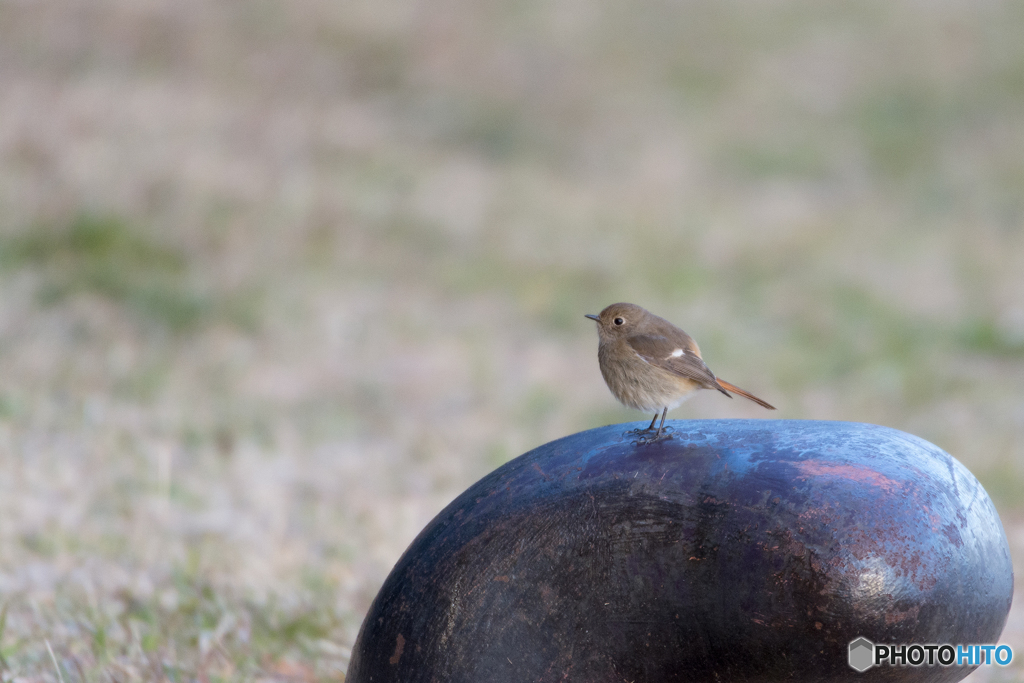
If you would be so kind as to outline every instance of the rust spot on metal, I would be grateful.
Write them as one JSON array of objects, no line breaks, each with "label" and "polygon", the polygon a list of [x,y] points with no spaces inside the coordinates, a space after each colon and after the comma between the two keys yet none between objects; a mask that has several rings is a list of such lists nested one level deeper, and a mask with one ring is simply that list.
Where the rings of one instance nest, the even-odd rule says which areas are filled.
[{"label": "rust spot on metal", "polygon": [[819,476],[846,479],[879,487],[887,493],[896,493],[902,488],[899,483],[871,469],[857,467],[850,465],[829,463],[817,460],[804,460],[793,464],[803,475],[801,479],[811,476]]},{"label": "rust spot on metal", "polygon": [[390,665],[398,665],[404,650],[405,640],[402,634],[398,634],[396,640],[396,645],[394,653],[389,660]]},{"label": "rust spot on metal", "polygon": [[894,609],[886,612],[885,617],[885,623],[888,625],[897,624],[909,619],[913,622],[917,620],[920,609],[920,605],[915,605],[909,609],[902,611]]}]

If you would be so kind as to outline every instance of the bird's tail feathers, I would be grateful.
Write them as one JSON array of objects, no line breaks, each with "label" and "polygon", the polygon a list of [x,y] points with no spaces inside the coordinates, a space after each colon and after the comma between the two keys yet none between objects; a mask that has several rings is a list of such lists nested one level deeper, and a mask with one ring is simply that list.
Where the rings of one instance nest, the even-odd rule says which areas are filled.
[{"label": "bird's tail feathers", "polygon": [[737,394],[754,402],[769,410],[775,410],[776,408],[765,401],[734,385],[721,379],[717,379],[718,384],[727,391]]}]

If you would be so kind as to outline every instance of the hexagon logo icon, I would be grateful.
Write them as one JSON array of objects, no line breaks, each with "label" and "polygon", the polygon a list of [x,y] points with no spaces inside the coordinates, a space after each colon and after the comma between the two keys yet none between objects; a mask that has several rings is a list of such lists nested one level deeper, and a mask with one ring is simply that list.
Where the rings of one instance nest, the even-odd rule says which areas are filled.
[{"label": "hexagon logo icon", "polygon": [[849,649],[848,660],[850,667],[859,672],[863,672],[870,668],[873,664],[874,646],[872,642],[863,637],[860,637],[849,643]]}]

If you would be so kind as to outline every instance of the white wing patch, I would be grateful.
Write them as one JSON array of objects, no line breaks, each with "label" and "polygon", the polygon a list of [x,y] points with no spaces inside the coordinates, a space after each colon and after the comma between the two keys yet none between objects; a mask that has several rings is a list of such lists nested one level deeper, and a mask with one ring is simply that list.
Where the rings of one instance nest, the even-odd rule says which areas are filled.
[{"label": "white wing patch", "polygon": [[679,348],[677,348],[671,353],[669,357],[672,358],[676,358],[680,357],[684,355],[684,350]]}]

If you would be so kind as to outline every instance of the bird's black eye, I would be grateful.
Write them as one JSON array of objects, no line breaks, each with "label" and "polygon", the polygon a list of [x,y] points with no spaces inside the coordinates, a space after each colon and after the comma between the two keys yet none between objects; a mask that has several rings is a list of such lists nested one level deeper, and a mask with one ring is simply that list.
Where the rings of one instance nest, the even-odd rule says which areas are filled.
[{"label": "bird's black eye", "polygon": [[616,317],[613,321],[615,325],[619,326],[623,325],[625,321],[622,317]]}]

